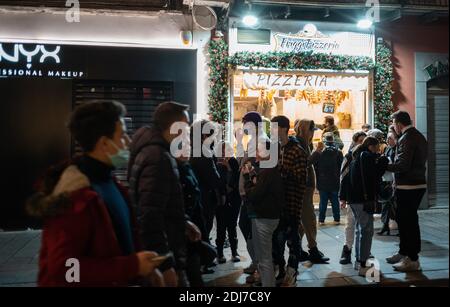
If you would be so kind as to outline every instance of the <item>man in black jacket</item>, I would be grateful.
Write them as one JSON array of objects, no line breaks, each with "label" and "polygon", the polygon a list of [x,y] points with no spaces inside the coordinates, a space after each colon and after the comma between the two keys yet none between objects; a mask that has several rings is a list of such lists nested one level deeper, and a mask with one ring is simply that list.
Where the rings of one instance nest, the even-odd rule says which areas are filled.
[{"label": "man in black jacket", "polygon": [[404,272],[420,270],[420,264],[418,260],[418,254],[421,248],[420,230],[417,211],[427,188],[426,179],[427,143],[425,138],[417,129],[412,126],[412,122],[408,113],[404,111],[397,111],[392,116],[395,131],[400,137],[398,141],[394,162],[388,165],[387,171],[394,172],[396,189],[395,195],[397,202],[397,220],[400,236],[400,249],[398,253],[386,259],[388,263],[394,264],[394,269]]},{"label": "man in black jacket", "polygon": [[183,195],[179,177],[177,163],[170,151],[170,143],[181,135],[180,131],[176,134],[171,133],[171,126],[175,123],[185,123],[185,128],[188,129],[189,118],[187,106],[172,102],[166,102],[159,105],[155,111],[153,118],[154,127],[143,127],[136,132],[130,146],[131,155],[129,166],[129,173],[130,195],[133,203],[136,207],[138,220],[140,227],[140,236],[144,248],[154,250],[161,254],[173,253],[173,257],[169,258],[160,268],[163,274],[167,286],[186,285],[185,271],[186,251],[186,233],[188,233],[190,241],[198,241],[201,235],[196,226],[186,220],[184,208]]}]

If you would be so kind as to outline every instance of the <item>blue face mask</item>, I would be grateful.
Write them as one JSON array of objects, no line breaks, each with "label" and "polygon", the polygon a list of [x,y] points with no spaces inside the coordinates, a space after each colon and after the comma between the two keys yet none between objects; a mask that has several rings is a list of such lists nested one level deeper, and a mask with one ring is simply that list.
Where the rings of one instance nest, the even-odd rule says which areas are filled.
[{"label": "blue face mask", "polygon": [[128,165],[130,155],[130,151],[125,149],[120,149],[115,143],[111,141],[114,147],[118,150],[116,154],[110,155],[112,154],[107,154],[110,159],[113,166],[117,169],[122,169],[127,167]]}]

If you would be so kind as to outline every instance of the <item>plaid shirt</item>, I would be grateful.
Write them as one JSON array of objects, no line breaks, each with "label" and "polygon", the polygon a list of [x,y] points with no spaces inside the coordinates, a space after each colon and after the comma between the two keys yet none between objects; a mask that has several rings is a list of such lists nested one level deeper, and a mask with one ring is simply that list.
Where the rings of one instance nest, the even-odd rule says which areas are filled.
[{"label": "plaid shirt", "polygon": [[284,216],[287,218],[296,218],[299,224],[301,221],[301,213],[303,204],[304,192],[306,187],[307,173],[307,154],[301,147],[298,141],[290,137],[288,143],[282,147],[279,157],[279,168],[283,178],[285,193],[286,204],[284,210]]}]

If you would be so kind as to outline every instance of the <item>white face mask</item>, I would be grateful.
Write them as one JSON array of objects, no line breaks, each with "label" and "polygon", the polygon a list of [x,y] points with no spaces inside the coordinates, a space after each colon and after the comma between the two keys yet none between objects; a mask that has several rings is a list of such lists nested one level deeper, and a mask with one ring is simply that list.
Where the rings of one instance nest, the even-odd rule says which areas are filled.
[{"label": "white face mask", "polygon": [[110,141],[114,147],[118,150],[116,154],[110,155],[112,154],[107,154],[110,159],[113,166],[117,169],[127,168],[130,156],[130,151],[126,149],[121,149],[112,141]]}]

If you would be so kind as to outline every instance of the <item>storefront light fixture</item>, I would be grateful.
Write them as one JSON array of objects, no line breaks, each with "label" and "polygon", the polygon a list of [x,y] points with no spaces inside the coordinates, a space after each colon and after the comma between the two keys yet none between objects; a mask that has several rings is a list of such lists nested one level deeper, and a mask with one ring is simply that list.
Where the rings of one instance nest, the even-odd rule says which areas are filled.
[{"label": "storefront light fixture", "polygon": [[372,25],[373,24],[372,21],[366,18],[364,19],[362,19],[358,21],[357,26],[358,28],[363,29],[369,29]]},{"label": "storefront light fixture", "polygon": [[256,26],[258,23],[258,18],[255,16],[251,14],[248,14],[243,17],[242,21],[244,24],[245,25],[251,27]]}]

